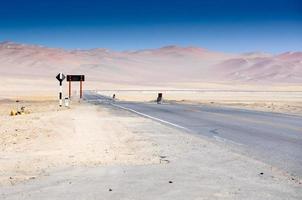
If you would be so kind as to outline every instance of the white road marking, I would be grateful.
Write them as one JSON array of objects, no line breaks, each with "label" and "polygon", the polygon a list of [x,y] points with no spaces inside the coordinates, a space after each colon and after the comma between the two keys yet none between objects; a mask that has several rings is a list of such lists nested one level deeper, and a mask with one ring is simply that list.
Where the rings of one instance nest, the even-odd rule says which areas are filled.
[{"label": "white road marking", "polygon": [[243,146],[244,146],[244,144],[238,143],[234,141],[227,139],[223,138],[219,136],[214,135],[213,137],[216,141],[224,143],[230,143],[234,145]]},{"label": "white road marking", "polygon": [[181,129],[185,129],[184,130],[192,132],[191,130],[185,127],[169,122],[155,117],[145,114],[129,108],[124,107],[119,105],[113,104],[111,102],[111,105],[122,109],[127,110],[129,111],[145,117],[148,118],[152,119],[156,121],[170,125]]},{"label": "white road marking", "polygon": [[[170,125],[178,128],[183,129],[190,132],[194,132],[193,131],[185,127],[169,122],[152,116],[139,112],[135,110],[118,105],[111,103],[110,104],[110,105],[132,112],[145,117],[148,118],[152,119],[156,121]],[[213,138],[217,141],[225,143],[231,143],[239,146],[243,146],[243,144],[239,143],[236,142],[228,139],[223,138],[219,136],[213,136]]]},{"label": "white road marking", "polygon": [[[137,111],[126,107],[111,103],[110,104],[110,105],[135,113],[142,116],[159,122],[173,126],[190,132],[194,132],[193,131],[187,128],[170,122],[154,117]],[[219,136],[214,135],[213,137],[216,141],[226,143],[231,143],[235,145],[242,146],[244,145],[240,143],[227,139],[223,138]],[[97,99],[97,101],[102,102],[104,102],[104,99]],[[108,101],[106,98],[105,101]]]}]

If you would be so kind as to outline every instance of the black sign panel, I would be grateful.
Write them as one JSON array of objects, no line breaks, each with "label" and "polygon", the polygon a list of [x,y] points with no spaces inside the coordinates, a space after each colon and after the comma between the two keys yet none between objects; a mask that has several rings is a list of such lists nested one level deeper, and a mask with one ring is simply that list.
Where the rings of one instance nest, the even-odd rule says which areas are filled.
[{"label": "black sign panel", "polygon": [[85,81],[85,76],[83,75],[67,75],[67,81]]}]

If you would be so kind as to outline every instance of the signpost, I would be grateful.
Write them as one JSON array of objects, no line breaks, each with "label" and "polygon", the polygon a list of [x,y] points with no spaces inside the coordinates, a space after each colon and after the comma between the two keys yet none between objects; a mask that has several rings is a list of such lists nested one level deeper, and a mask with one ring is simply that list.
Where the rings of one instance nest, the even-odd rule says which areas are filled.
[{"label": "signpost", "polygon": [[59,105],[61,108],[62,104],[62,83],[65,78],[65,75],[63,73],[59,73],[56,77],[59,82]]},{"label": "signpost", "polygon": [[85,81],[85,76],[83,75],[67,75],[67,80],[69,83],[69,99],[71,96],[71,82],[73,81],[80,82],[80,97],[81,99],[83,95],[82,88],[82,82]]}]

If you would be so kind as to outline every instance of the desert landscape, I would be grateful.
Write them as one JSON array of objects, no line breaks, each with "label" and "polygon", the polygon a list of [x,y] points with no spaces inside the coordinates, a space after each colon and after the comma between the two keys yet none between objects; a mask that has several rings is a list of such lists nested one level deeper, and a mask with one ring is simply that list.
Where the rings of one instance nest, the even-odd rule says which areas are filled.
[{"label": "desert landscape", "polygon": [[[104,95],[111,96],[116,93],[118,99],[130,101],[150,101],[155,100],[158,92],[164,93],[164,100],[199,103],[211,103],[224,104],[241,107],[272,111],[301,114],[302,83],[302,52],[287,52],[276,55],[258,52],[235,54],[217,52],[195,47],[168,46],[157,49],[150,49],[134,51],[124,51],[120,52],[103,49],[79,50],[65,50],[33,45],[20,44],[12,42],[1,42],[0,47],[0,72],[4,76],[1,80],[1,98],[27,99],[30,95],[29,100],[44,98],[55,100],[58,92],[58,84],[54,78],[58,72],[62,72],[66,74],[85,74],[88,81],[84,86],[84,90],[100,90]],[[74,88],[79,88],[76,82]],[[66,82],[63,87],[67,88]]]},{"label": "desert landscape", "polygon": [[[284,114],[298,118],[302,115],[302,52],[288,52],[276,55],[258,52],[238,54],[228,54],[195,47],[168,46],[157,49],[150,49],[134,51],[113,51],[105,49],[77,50],[67,50],[3,41],[0,45],[0,71],[2,75],[0,86],[0,193],[1,199],[52,199],[63,190],[67,189],[73,192],[63,194],[59,199],[71,199],[77,196],[81,199],[87,199],[87,192],[93,197],[101,195],[108,199],[120,199],[129,196],[133,199],[140,199],[148,193],[147,199],[160,196],[164,199],[182,199],[186,196],[190,199],[199,199],[201,190],[205,199],[301,199],[301,176],[267,163],[246,151],[235,142],[229,142],[219,137],[209,137],[193,133],[182,127],[178,127],[157,119],[118,108],[124,104],[112,106],[113,102],[130,102],[154,105],[158,93],[163,93],[163,105],[183,105],[207,107],[218,109],[233,108],[268,113]],[[73,82],[72,97],[69,107],[58,107],[58,82],[54,77],[60,72],[67,74],[85,74],[84,91],[84,100],[79,99],[78,84]],[[63,82],[64,96],[67,96],[67,83]],[[302,130],[297,125],[288,129],[296,131]],[[95,99],[89,97],[90,93],[100,96]],[[20,112],[15,116],[11,116],[11,112]],[[111,99],[113,94],[117,95],[115,101]],[[258,125],[263,122],[254,120]],[[154,184],[160,187],[154,190]],[[122,185],[130,185],[128,189]]]},{"label": "desert landscape", "polygon": [[69,0],[11,0],[1,1],[0,14],[0,200],[207,200],[302,200],[302,2],[298,0],[255,0],[251,1],[233,0],[151,0],[109,0]]}]

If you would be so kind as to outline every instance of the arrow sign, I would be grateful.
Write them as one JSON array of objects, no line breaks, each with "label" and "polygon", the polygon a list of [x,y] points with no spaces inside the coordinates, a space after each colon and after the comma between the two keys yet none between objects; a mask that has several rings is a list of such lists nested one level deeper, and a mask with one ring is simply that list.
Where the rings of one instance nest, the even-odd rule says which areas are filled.
[{"label": "arrow sign", "polygon": [[65,78],[65,75],[63,73],[59,73],[56,77],[58,81],[62,82]]}]

